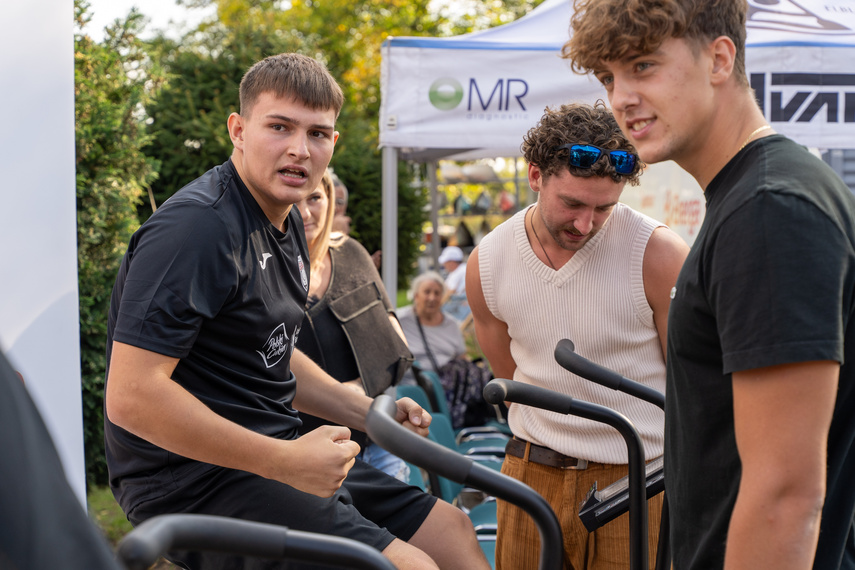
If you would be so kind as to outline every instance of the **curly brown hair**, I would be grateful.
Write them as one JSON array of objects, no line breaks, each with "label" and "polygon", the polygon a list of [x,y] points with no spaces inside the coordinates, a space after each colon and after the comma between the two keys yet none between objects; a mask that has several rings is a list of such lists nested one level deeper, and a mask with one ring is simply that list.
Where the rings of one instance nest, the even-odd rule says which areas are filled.
[{"label": "curly brown hair", "polygon": [[600,99],[594,106],[582,103],[566,104],[556,108],[547,107],[539,122],[524,137],[521,150],[528,163],[538,166],[544,177],[547,178],[566,168],[572,175],[580,177],[607,176],[616,182],[625,181],[632,185],[637,185],[643,165],[639,157],[632,173],[627,175],[618,174],[607,158],[601,158],[589,169],[576,168],[568,164],[569,149],[556,149],[561,145],[569,143],[591,144],[606,150],[624,150],[637,154],[636,149],[623,134],[609,109]]},{"label": "curly brown hair", "polygon": [[736,58],[734,64],[734,74],[741,85],[748,85],[745,67],[746,24],[748,7],[747,0],[574,0],[574,14],[571,19],[571,38],[562,48],[561,56],[571,60],[572,71],[582,74],[598,70],[605,61],[618,61],[630,54],[649,54],[658,49],[665,40],[672,38],[686,38],[695,49],[721,36],[728,36],[736,45]]},{"label": "curly brown hair", "polygon": [[242,78],[239,88],[240,114],[248,118],[254,105],[263,92],[272,92],[278,97],[292,97],[307,107],[314,110],[334,110],[337,118],[343,104],[344,98],[341,88],[323,64],[309,57],[295,53],[282,53],[264,59],[253,65]]}]

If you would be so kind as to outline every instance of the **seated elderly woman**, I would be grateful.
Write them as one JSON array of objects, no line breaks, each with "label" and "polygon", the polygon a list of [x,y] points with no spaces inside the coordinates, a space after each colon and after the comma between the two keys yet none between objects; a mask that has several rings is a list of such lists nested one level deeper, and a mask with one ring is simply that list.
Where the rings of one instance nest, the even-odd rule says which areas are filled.
[{"label": "seated elderly woman", "polygon": [[459,327],[460,322],[442,311],[442,301],[445,294],[445,284],[443,279],[437,272],[429,271],[419,275],[413,279],[408,295],[413,304],[398,310],[398,317],[410,348],[415,358],[423,367],[430,366],[436,371],[453,359],[465,356],[466,350],[464,339]]},{"label": "seated elderly woman", "polygon": [[398,309],[398,318],[416,362],[421,368],[435,371],[442,382],[455,430],[467,426],[481,425],[490,417],[495,417],[482,395],[483,387],[492,377],[489,369],[473,362],[467,356],[464,338],[457,320],[442,311],[442,301],[445,294],[444,279],[436,272],[428,271],[417,276],[412,282],[408,297],[414,304]]}]

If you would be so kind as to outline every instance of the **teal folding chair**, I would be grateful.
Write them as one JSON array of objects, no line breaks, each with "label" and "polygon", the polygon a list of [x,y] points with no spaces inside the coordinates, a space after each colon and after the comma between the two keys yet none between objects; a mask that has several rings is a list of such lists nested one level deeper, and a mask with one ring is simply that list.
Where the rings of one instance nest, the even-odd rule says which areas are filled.
[{"label": "teal folding chair", "polygon": [[[428,438],[453,451],[469,457],[490,468],[500,471],[504,452],[504,446],[492,446],[485,444],[478,446],[472,445],[464,450],[456,442],[449,418],[441,414],[433,414]],[[432,494],[452,504],[457,504],[466,510],[472,501],[458,501],[465,489],[463,485],[433,474],[429,474],[430,485]],[[426,393],[420,386],[410,385],[400,385],[396,387],[397,398],[409,397],[424,408],[430,410],[430,404]],[[477,502],[481,501],[485,497],[481,496]]]},{"label": "teal folding chair", "polygon": [[[418,383],[427,393],[431,404],[431,408],[434,413],[440,413],[451,417],[443,386],[436,372],[413,365],[413,370]],[[506,421],[500,418],[497,412],[497,417],[488,421],[484,426],[471,426],[456,430],[455,436],[459,443],[471,439],[495,438],[499,434],[508,438],[513,436]]]},{"label": "teal folding chair", "polygon": [[508,437],[494,432],[489,432],[490,436],[471,438],[461,441],[451,426],[451,419],[449,415],[434,408],[426,391],[420,386],[408,384],[397,385],[397,397],[409,397],[431,413],[433,418],[431,433],[440,429],[443,440],[438,443],[448,446],[453,445],[452,449],[464,455],[479,456],[489,456],[490,459],[503,458]]},{"label": "teal folding chair", "polygon": [[409,475],[408,484],[415,486],[424,491],[428,490],[425,477],[426,475],[424,471],[419,467],[409,462],[404,461],[409,468]]}]

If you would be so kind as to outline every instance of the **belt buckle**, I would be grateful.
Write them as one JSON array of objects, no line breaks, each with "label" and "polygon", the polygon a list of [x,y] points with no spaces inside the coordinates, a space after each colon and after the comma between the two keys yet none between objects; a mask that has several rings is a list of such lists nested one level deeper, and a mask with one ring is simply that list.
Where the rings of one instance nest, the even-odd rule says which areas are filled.
[{"label": "belt buckle", "polygon": [[572,470],[586,470],[588,466],[588,460],[576,458],[576,464],[574,465],[564,467],[565,469]]}]

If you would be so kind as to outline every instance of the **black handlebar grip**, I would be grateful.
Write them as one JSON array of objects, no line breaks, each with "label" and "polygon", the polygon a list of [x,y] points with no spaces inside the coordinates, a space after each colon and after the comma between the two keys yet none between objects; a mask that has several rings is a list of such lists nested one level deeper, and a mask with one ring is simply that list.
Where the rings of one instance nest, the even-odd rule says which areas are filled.
[{"label": "black handlebar grip", "polygon": [[574,345],[569,339],[562,339],[557,344],[554,353],[555,358],[558,364],[569,371],[582,377],[615,390],[620,390],[622,384],[624,379],[620,374],[587,360],[576,352]]},{"label": "black handlebar grip", "polygon": [[145,570],[170,550],[195,550],[226,553],[274,559],[286,559],[301,562],[315,562],[322,561],[347,567],[368,570],[392,570],[395,566],[378,551],[364,544],[345,538],[292,530],[282,526],[211,515],[183,514],[171,514],[154,517],[143,523],[122,539],[117,549],[118,556],[129,570]]},{"label": "black handlebar grip", "polygon": [[488,403],[494,405],[498,405],[507,400],[507,386],[508,380],[497,378],[490,381],[483,389],[483,396]]},{"label": "black handlebar grip", "polygon": [[441,473],[448,478],[465,482],[474,461],[404,428],[395,420],[397,405],[394,399],[386,393],[376,396],[366,417],[366,430],[371,440],[395,455],[431,471]]},{"label": "black handlebar grip", "polygon": [[560,525],[548,503],[528,486],[520,482],[425,438],[405,428],[395,420],[397,406],[392,397],[386,394],[381,394],[375,398],[366,418],[366,430],[372,441],[403,459],[446,478],[475,487],[518,506],[529,514],[536,524],[541,540],[541,556],[539,566],[541,570],[561,568],[563,563],[563,550]]},{"label": "black handlebar grip", "polygon": [[658,391],[635,381],[629,379],[614,371],[593,362],[578,354],[575,350],[574,343],[568,339],[562,339],[557,343],[554,354],[556,362],[567,370],[581,377],[611,389],[628,394],[650,403],[664,410],[664,395]]}]

